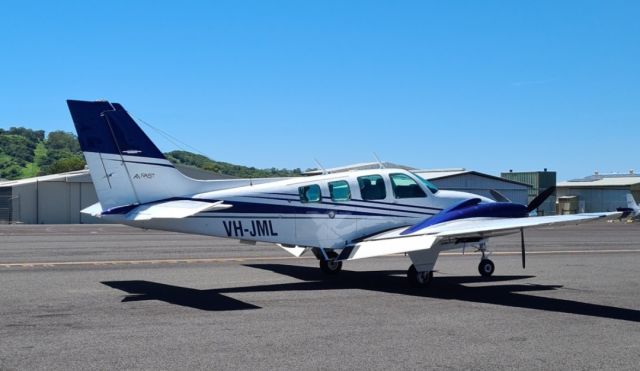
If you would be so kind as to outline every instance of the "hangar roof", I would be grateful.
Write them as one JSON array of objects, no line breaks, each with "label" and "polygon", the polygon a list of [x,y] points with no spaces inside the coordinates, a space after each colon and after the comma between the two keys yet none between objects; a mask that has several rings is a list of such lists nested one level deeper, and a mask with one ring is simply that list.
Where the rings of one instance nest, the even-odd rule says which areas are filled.
[{"label": "hangar roof", "polygon": [[[327,173],[336,173],[352,171],[361,170],[376,169],[380,168],[380,163],[376,162],[369,162],[365,163],[358,163],[339,167],[324,169]],[[386,168],[396,168],[408,170],[415,170],[415,168],[408,166],[387,162],[383,162],[382,165]],[[308,176],[320,175],[323,174],[323,169],[316,169],[303,172],[303,175]]]},{"label": "hangar roof", "polygon": [[640,175],[632,174],[604,174],[600,175],[593,175],[580,179],[576,179],[557,183],[557,187],[573,188],[586,187],[622,187],[636,185],[640,185]]},{"label": "hangar roof", "polygon": [[469,170],[462,168],[455,168],[451,169],[440,169],[418,170],[413,171],[418,174],[424,178],[428,180],[433,180],[447,178],[467,174],[469,174],[491,179],[513,184],[529,187],[531,187],[531,185],[524,183],[495,176],[475,171]]},{"label": "hangar roof", "polygon": [[82,170],[69,172],[42,176],[23,179],[17,180],[12,180],[4,181],[0,182],[0,187],[9,187],[16,186],[38,182],[90,182],[91,180],[89,174],[89,170]]},{"label": "hangar roof", "polygon": [[[515,181],[487,174],[475,171],[467,170],[463,168],[433,169],[419,170],[409,166],[402,165],[386,162],[382,164],[387,168],[398,168],[408,170],[418,174],[424,178],[430,180],[446,178],[466,174],[470,174],[514,184],[530,187],[528,184]],[[324,169],[329,173],[334,173],[352,171],[357,170],[376,169],[380,167],[380,163],[376,162],[372,162],[368,163],[359,163],[336,168]],[[318,175],[322,174],[322,170],[310,170],[302,174],[307,175]]]},{"label": "hangar roof", "polygon": [[[86,183],[91,182],[88,168],[82,170],[48,175],[23,179],[16,180],[0,181],[0,187],[11,187],[40,182],[75,182]],[[196,179],[203,180],[226,179],[230,179],[235,178],[230,176],[211,172],[188,166],[180,165],[175,165],[178,170],[187,176]]]}]

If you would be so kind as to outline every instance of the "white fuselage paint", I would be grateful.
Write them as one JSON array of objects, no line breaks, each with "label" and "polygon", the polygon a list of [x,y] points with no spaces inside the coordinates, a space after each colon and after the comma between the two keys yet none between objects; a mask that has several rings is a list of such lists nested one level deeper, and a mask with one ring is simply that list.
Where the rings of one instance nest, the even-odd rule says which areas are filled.
[{"label": "white fuselage paint", "polygon": [[[163,195],[184,195],[180,197],[199,200],[220,201],[234,206],[223,211],[205,212],[182,219],[155,219],[144,221],[128,221],[125,214],[102,216],[111,221],[144,228],[208,235],[243,240],[332,249],[341,249],[358,239],[389,229],[413,225],[438,213],[442,210],[470,198],[481,198],[484,203],[493,201],[474,194],[441,190],[434,194],[410,172],[398,169],[386,169],[368,170],[295,178],[260,184],[249,180],[219,181],[195,181],[188,178],[188,187],[182,184],[162,183],[163,174],[168,172],[167,177],[175,180],[175,168],[155,166],[149,163],[141,164],[127,161],[128,176],[132,178],[132,187],[140,189],[136,192],[143,203],[149,200],[160,201]],[[389,174],[403,173],[414,179],[425,193],[427,197],[409,198],[395,198]],[[384,199],[363,200],[357,177],[374,174],[382,176],[387,194]],[[332,201],[327,183],[341,180],[348,182],[352,198],[348,201]],[[300,186],[319,185],[322,197],[321,202],[302,202],[298,192]],[[143,191],[155,188],[137,186],[147,182],[160,189],[153,195]],[[98,172],[94,173],[96,166],[92,166],[92,177],[106,184],[106,178]],[[176,190],[183,187],[191,192],[185,193]],[[208,188],[218,188],[219,190],[203,191]],[[194,188],[201,188],[201,192],[194,192]],[[145,179],[136,174],[147,174]]]}]

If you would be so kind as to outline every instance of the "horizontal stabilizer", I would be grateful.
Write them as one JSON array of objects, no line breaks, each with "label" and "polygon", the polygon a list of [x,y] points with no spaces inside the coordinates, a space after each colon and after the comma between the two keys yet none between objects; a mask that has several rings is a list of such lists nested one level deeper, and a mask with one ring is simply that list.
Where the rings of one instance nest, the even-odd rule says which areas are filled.
[{"label": "horizontal stabilizer", "polygon": [[224,204],[220,201],[214,203],[194,200],[177,200],[148,204],[139,206],[127,213],[126,218],[128,220],[172,219],[179,219],[188,217],[196,214],[202,212],[223,210],[232,207],[232,205]]},{"label": "horizontal stabilizer", "polygon": [[81,209],[81,213],[87,214],[96,217],[100,217],[103,210],[101,204],[98,202],[82,210]]}]

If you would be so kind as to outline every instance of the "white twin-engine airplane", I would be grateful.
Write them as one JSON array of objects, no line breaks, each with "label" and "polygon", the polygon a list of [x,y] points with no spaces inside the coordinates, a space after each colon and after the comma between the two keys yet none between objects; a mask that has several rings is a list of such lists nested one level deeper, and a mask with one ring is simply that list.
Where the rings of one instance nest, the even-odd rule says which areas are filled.
[{"label": "white twin-engine airplane", "polygon": [[476,246],[482,254],[478,272],[483,276],[492,276],[495,264],[487,258],[486,242],[490,237],[521,233],[522,264],[525,265],[524,228],[561,224],[574,224],[599,218],[615,217],[621,213],[601,213],[529,217],[529,213],[540,205],[554,190],[550,189],[527,205],[515,204],[500,196],[502,203],[473,194],[441,190],[412,172],[399,169],[363,170],[281,180],[255,179],[201,181],[187,178],[167,160],[120,104],[103,101],[83,101],[69,100],[68,104],[98,197],[100,202],[82,211],[109,221],[138,227],[224,237],[253,242],[258,241],[278,244],[288,252],[299,257],[309,250],[317,257],[322,271],[331,274],[339,272],[344,261],[406,252],[413,263],[406,273],[411,286],[426,286],[432,281],[434,267],[440,251]]}]

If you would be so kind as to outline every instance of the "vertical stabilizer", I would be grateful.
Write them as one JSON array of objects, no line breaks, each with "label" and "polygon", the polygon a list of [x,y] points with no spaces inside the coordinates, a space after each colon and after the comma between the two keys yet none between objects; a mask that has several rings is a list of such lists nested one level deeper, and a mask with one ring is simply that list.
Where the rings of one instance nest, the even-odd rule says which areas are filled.
[{"label": "vertical stabilizer", "polygon": [[90,102],[86,101],[68,100],[68,106],[76,128],[80,145],[88,165],[98,198],[104,210],[135,204],[141,204],[174,197],[183,196],[189,192],[194,181],[187,178],[174,167],[140,128],[120,104],[103,101]]},{"label": "vertical stabilizer", "polygon": [[632,213],[634,217],[639,216],[640,214],[640,208],[638,204],[636,202],[632,194],[628,193],[626,197],[627,199],[627,207],[632,210]]}]

